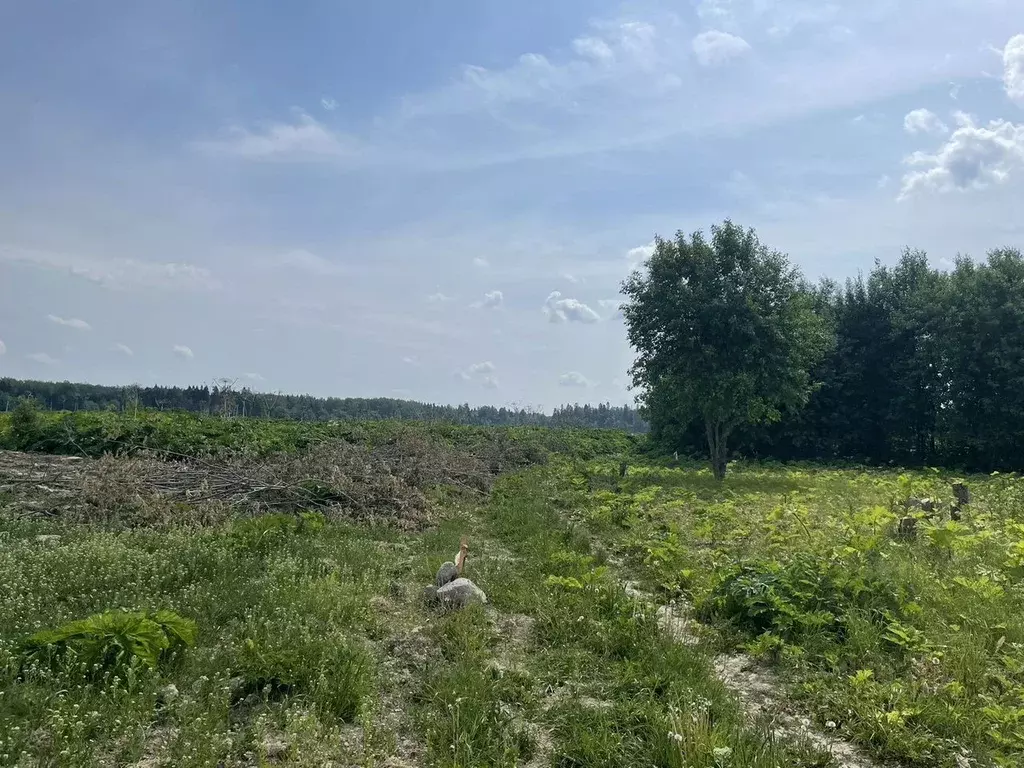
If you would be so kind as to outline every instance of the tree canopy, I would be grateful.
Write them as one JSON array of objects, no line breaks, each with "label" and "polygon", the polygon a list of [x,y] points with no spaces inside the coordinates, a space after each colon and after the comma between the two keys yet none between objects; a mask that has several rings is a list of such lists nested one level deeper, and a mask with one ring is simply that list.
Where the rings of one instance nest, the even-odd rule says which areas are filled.
[{"label": "tree canopy", "polygon": [[628,340],[638,355],[630,372],[655,436],[672,426],[699,420],[703,425],[715,477],[725,476],[728,437],[737,426],[778,420],[784,408],[803,405],[812,389],[811,371],[828,347],[827,325],[815,309],[813,299],[784,255],[761,244],[755,232],[728,221],[712,227],[710,240],[698,231],[688,237],[679,231],[673,240],[657,238],[652,256],[623,283]]}]

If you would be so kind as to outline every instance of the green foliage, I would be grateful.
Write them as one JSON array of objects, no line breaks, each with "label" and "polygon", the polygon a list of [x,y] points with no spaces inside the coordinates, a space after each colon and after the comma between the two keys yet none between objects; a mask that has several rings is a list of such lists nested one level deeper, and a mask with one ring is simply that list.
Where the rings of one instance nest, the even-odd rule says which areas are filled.
[{"label": "green foliage", "polygon": [[142,665],[152,669],[166,665],[195,643],[198,628],[194,622],[168,610],[161,610],[151,614],[140,612],[108,611],[54,629],[37,632],[25,641],[22,648],[22,669],[37,663],[52,664],[84,670],[87,676],[96,679],[114,677],[128,678]]},{"label": "green foliage", "polygon": [[11,414],[9,423],[10,439],[13,447],[18,450],[28,450],[34,447],[39,437],[42,420],[40,416],[38,404],[34,399],[26,397],[20,399],[16,407]]},{"label": "green foliage", "polygon": [[716,478],[725,475],[728,436],[739,425],[779,420],[782,408],[803,405],[813,386],[808,372],[826,352],[828,334],[797,274],[782,254],[761,244],[753,230],[744,231],[729,220],[712,228],[710,242],[698,231],[689,238],[680,231],[673,240],[657,239],[654,255],[622,285],[629,300],[624,309],[629,340],[638,356],[631,370],[656,436],[666,423],[688,424],[697,420],[704,429]]},{"label": "green foliage", "polygon": [[324,717],[353,721],[361,711],[372,685],[371,664],[367,653],[355,641],[342,637],[318,637],[309,632],[288,636],[264,633],[258,638],[246,638],[242,644],[238,669],[244,681],[237,695],[255,694],[271,699],[297,694],[310,696]]}]

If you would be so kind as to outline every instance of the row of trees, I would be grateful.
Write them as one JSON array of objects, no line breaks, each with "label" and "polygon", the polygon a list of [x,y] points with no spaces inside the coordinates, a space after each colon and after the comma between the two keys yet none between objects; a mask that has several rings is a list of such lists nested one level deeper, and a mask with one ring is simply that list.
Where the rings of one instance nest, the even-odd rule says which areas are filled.
[{"label": "row of trees", "polygon": [[707,241],[701,233],[658,241],[654,255],[624,283],[628,337],[639,355],[632,372],[655,440],[669,449],[692,452],[708,447],[717,474],[723,474],[726,451],[760,458],[833,460],[959,467],[976,470],[1024,470],[1024,257],[1015,249],[992,250],[981,264],[960,256],[948,272],[930,267],[925,253],[907,250],[893,267],[877,264],[870,274],[839,284],[828,280],[810,286],[781,254],[760,244],[755,233],[725,221]]},{"label": "row of trees", "polygon": [[256,392],[246,387],[237,388],[231,380],[220,380],[211,385],[180,387],[105,386],[79,383],[34,381],[0,378],[0,411],[13,410],[20,398],[32,398],[45,408],[53,410],[110,410],[131,412],[136,409],[177,410],[234,417],[279,418],[302,420],[378,420],[391,419],[445,422],[468,425],[513,426],[521,425],[612,428],[635,432],[646,432],[646,425],[635,408],[606,404],[561,406],[548,415],[528,407],[481,407],[437,405],[389,398],[320,398],[311,396]]}]

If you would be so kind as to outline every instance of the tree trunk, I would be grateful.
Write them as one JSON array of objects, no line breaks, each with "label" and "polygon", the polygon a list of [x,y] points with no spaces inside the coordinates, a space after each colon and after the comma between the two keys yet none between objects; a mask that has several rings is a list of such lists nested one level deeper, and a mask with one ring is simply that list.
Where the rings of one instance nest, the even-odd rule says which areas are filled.
[{"label": "tree trunk", "polygon": [[727,445],[728,429],[719,421],[706,420],[705,424],[712,470],[715,478],[721,482],[725,477],[727,464]]}]

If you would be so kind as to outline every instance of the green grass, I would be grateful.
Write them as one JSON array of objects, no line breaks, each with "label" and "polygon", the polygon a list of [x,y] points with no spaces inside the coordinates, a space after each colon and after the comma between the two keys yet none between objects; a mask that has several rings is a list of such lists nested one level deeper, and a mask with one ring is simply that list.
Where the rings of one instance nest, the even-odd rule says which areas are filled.
[{"label": "green grass", "polygon": [[[246,446],[303,451],[302,439],[343,437],[364,442],[426,438],[469,451],[487,451],[498,441],[520,441],[537,464],[502,476],[487,496],[441,487],[432,491],[436,525],[422,532],[333,521],[317,515],[244,517],[204,527],[189,516],[158,528],[14,518],[0,502],[0,766],[108,766],[379,765],[396,753],[408,764],[464,768],[483,766],[664,766],[670,768],[825,768],[829,758],[803,744],[775,742],[766,723],[750,722],[712,669],[716,653],[744,651],[758,657],[786,682],[779,694],[826,731],[826,724],[878,756],[911,768],[959,768],[965,755],[978,766],[1022,764],[1024,754],[1024,480],[1000,475],[967,479],[975,501],[961,523],[920,521],[914,541],[894,536],[901,500],[911,495],[951,499],[952,475],[735,464],[723,485],[698,466],[673,467],[629,453],[633,442],[618,434],[380,424],[302,425],[147,414],[140,426],[118,415],[90,414],[81,421],[46,415],[39,434],[61,424],[69,441],[95,446],[152,428],[162,449],[184,440],[186,452],[207,455]],[[86,674],[73,663],[25,662],[28,637],[109,611],[174,612],[197,625],[195,641],[168,664],[130,663],[117,674]],[[442,616],[422,605],[418,595],[464,534],[470,540],[469,576],[489,593],[489,606]],[[652,607],[632,599],[622,586],[628,578],[663,601],[686,600],[709,629],[699,646],[680,645],[661,634]],[[618,462],[627,455],[630,472],[620,479]]]}]

